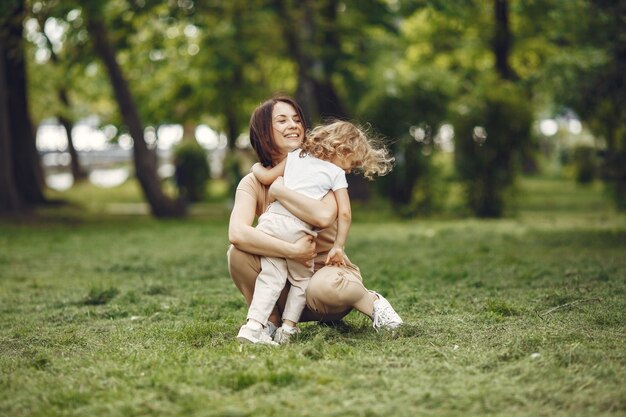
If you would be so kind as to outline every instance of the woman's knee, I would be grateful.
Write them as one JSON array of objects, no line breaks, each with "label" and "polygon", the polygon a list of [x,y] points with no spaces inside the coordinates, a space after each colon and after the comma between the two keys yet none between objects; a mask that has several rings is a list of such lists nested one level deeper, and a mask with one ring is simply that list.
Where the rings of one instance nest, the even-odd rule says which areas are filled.
[{"label": "woman's knee", "polygon": [[229,273],[236,287],[242,292],[246,299],[251,298],[254,290],[256,279],[261,269],[259,257],[240,250],[231,245],[227,252],[227,256]]},{"label": "woman's knee", "polygon": [[367,291],[362,284],[358,270],[338,267],[332,267],[328,266],[323,268],[316,272],[309,283],[307,290],[307,303],[310,299],[311,304],[319,306],[322,305],[342,309],[353,307],[354,303],[363,297],[363,293]]}]

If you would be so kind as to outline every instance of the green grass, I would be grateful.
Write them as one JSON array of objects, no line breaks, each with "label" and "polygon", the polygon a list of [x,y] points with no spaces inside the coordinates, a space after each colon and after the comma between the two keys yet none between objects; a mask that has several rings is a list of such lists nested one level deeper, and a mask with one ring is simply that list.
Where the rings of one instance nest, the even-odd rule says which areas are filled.
[{"label": "green grass", "polygon": [[[227,245],[227,211],[220,202],[186,220],[157,221],[144,216],[103,214],[105,210],[86,211],[77,206],[43,210],[33,217],[0,222],[0,416],[409,416],[626,416],[626,216],[613,212],[597,187],[583,188],[557,180],[523,180],[518,212],[503,220],[449,219],[355,223],[347,246],[352,259],[361,267],[367,286],[386,295],[408,324],[394,334],[373,332],[370,320],[355,312],[334,328],[307,322],[293,344],[276,349],[238,344],[234,337],[246,314],[245,302],[228,277],[225,256]],[[68,194],[77,203],[82,196],[100,193],[89,200],[102,209],[110,197],[86,187]],[[125,191],[123,201],[136,202],[131,192]]]}]

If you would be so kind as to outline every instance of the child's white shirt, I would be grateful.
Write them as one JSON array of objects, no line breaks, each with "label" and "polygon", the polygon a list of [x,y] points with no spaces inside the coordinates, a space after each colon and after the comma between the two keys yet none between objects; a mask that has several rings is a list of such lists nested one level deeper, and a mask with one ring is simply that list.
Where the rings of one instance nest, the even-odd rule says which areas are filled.
[{"label": "child's white shirt", "polygon": [[348,188],[348,184],[346,178],[344,170],[338,166],[330,162],[322,160],[307,154],[303,157],[300,157],[301,149],[296,149],[288,154],[284,174],[284,182],[285,186],[292,190],[296,191],[315,199],[320,200],[331,190],[335,191],[342,188]]}]

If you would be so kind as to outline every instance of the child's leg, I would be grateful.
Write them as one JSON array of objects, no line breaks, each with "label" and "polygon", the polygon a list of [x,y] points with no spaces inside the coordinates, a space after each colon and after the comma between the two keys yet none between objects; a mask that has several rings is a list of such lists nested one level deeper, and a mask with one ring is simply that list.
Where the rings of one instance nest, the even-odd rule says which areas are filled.
[{"label": "child's leg", "polygon": [[287,297],[285,304],[285,308],[283,312],[283,324],[276,332],[273,340],[279,344],[289,343],[291,337],[299,331],[296,326],[306,305],[306,291],[308,283],[312,274],[312,267],[308,267],[293,261],[287,260],[287,266],[289,271],[288,278],[291,285]]},{"label": "child's leg", "polygon": [[[248,308],[252,302],[256,281],[261,270],[261,264],[260,257],[240,250],[231,245],[227,253],[228,266],[230,275],[235,286],[240,290],[244,297]],[[279,325],[281,321],[281,315],[278,309],[275,307],[270,315],[269,320],[274,324]],[[284,299],[286,296],[286,290],[285,292],[282,305],[284,305]]]},{"label": "child's leg", "polygon": [[287,269],[285,260],[280,258],[261,257],[261,270],[257,278],[253,296],[247,316],[248,320],[253,320],[258,322],[265,326],[270,315],[285,285],[287,277]]},{"label": "child's leg", "polygon": [[306,305],[306,292],[310,279],[313,274],[313,266],[307,266],[295,261],[287,260],[286,264],[288,272],[288,279],[291,284],[283,313],[283,321],[287,322],[289,325],[294,326],[300,320],[300,316]]}]

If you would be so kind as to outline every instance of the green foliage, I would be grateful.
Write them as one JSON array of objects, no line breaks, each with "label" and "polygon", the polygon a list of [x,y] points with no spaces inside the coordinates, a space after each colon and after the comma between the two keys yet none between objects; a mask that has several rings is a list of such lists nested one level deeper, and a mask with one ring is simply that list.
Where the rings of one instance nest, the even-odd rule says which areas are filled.
[{"label": "green foliage", "polygon": [[587,184],[593,181],[597,176],[598,165],[595,147],[582,145],[574,148],[573,153],[573,162],[576,172],[576,181],[581,184]]},{"label": "green foliage", "polygon": [[[244,129],[252,109],[264,98],[277,91],[299,96],[306,88],[303,73],[324,87],[315,90],[315,102],[331,88],[338,96],[325,102],[340,103],[350,116],[372,124],[389,139],[399,162],[390,176],[378,182],[398,212],[408,216],[437,209],[438,196],[447,192],[432,165],[431,144],[415,142],[409,132],[411,126],[426,127],[433,133],[445,121],[445,106],[459,98],[461,107],[474,94],[494,64],[491,41],[493,37],[493,2],[470,0],[451,2],[437,0],[316,2],[306,5],[292,1],[266,3],[259,0],[219,2],[113,0],[107,2],[41,1],[26,3],[33,21],[26,19],[29,95],[34,122],[64,114],[74,121],[96,113],[102,124],[112,123],[123,131],[105,69],[94,56],[85,27],[87,14],[97,12],[105,21],[120,65],[127,79],[145,126],[179,122],[187,128],[204,123],[227,134],[230,145]],[[626,135],[625,131],[623,27],[624,2],[576,0],[508,1],[513,39],[510,61],[535,115],[545,114],[564,105],[573,108],[597,138],[597,149],[605,153],[598,174],[606,183],[618,207],[626,207]],[[53,31],[59,38],[54,47],[44,41],[43,24],[62,29]],[[63,107],[58,98],[59,87],[68,91],[71,108]],[[19,2],[12,0],[1,3],[4,10]],[[54,50],[58,60],[44,57]]]},{"label": "green foliage", "polygon": [[408,217],[421,213],[429,213],[437,209],[437,195],[436,174],[432,159],[433,152],[437,152],[433,133],[443,121],[448,98],[437,81],[429,78],[427,73],[423,78],[413,82],[405,82],[394,80],[395,87],[392,93],[385,91],[371,94],[362,105],[362,112],[377,130],[388,138],[388,146],[396,158],[394,167],[391,173],[377,181],[383,194],[389,198],[396,212]]},{"label": "green foliage", "polygon": [[616,206],[621,210],[626,210],[626,122],[626,55],[624,51],[623,29],[626,12],[626,3],[622,1],[577,1],[563,9],[570,12],[563,15],[569,19],[576,18],[576,24],[560,35],[568,47],[546,63],[547,81],[551,83],[550,89],[556,101],[572,107],[588,125],[596,138],[598,149],[603,150],[603,160],[600,169],[600,176],[606,184]]},{"label": "green foliage", "polygon": [[240,152],[239,152],[235,151],[231,151],[226,154],[223,165],[224,167],[224,174],[223,176],[228,186],[228,197],[234,198],[236,188],[243,177],[242,162],[243,158]]},{"label": "green foliage", "polygon": [[175,178],[176,184],[179,190],[179,197],[185,201],[190,202],[196,202],[201,200],[205,197],[207,185],[210,177],[210,168],[208,163],[206,150],[195,141],[188,140],[180,143],[174,150],[174,160],[176,169],[175,174]]},{"label": "green foliage", "polygon": [[468,206],[478,217],[500,217],[504,213],[506,194],[514,182],[517,170],[519,154],[524,145],[530,138],[531,110],[521,91],[512,85],[494,83],[485,90],[478,89],[459,103],[454,117],[455,135],[455,162],[460,182],[464,184]]},{"label": "green foliage", "polygon": [[11,14],[16,7],[24,1],[14,0],[6,0],[0,3],[0,26],[4,26],[6,24],[6,20]]}]

